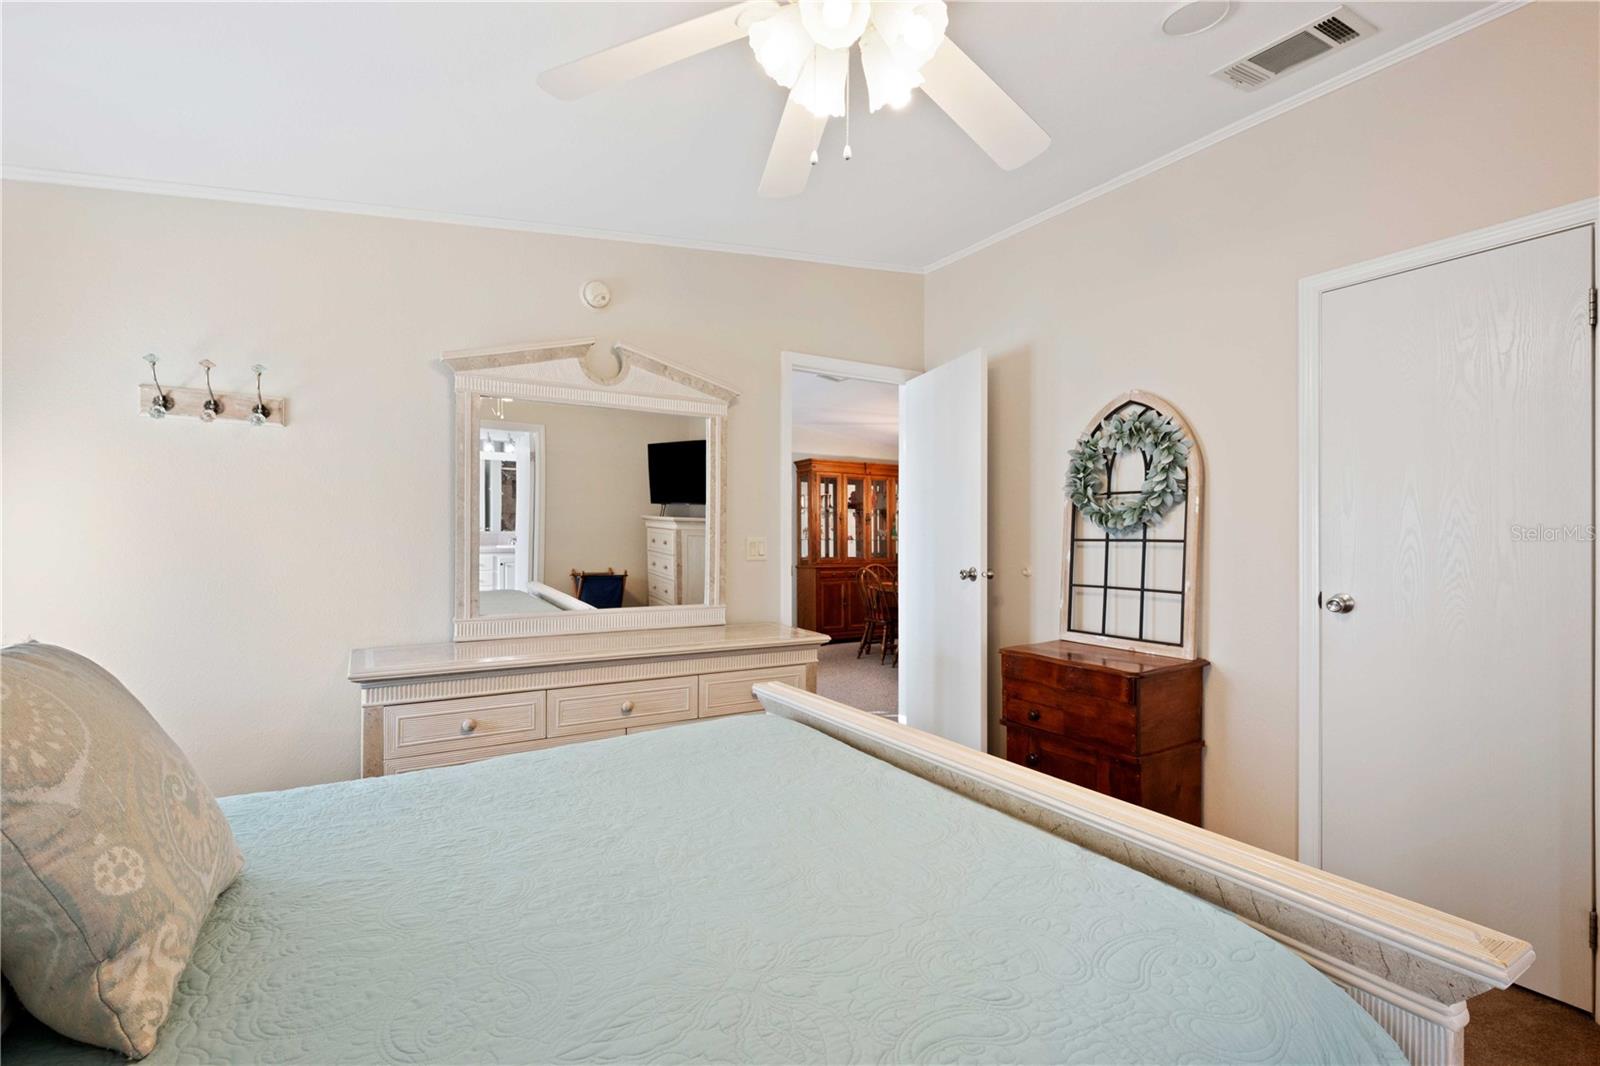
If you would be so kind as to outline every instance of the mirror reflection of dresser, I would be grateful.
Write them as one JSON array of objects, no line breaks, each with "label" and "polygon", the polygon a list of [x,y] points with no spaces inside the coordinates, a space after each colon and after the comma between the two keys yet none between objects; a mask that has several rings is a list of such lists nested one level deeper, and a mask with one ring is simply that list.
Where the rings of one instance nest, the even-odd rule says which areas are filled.
[{"label": "mirror reflection of dresser", "polygon": [[701,603],[704,593],[706,521],[703,517],[647,516],[643,519],[647,549],[647,576],[648,604],[652,606]]},{"label": "mirror reflection of dresser", "polygon": [[750,690],[755,683],[777,680],[815,691],[817,652],[826,635],[776,623],[725,624],[725,505],[727,424],[735,390],[659,357],[622,344],[596,353],[592,339],[450,353],[443,358],[454,378],[456,472],[453,489],[455,590],[450,643],[356,649],[351,656],[350,679],[361,687],[363,776],[410,771],[761,710]]}]

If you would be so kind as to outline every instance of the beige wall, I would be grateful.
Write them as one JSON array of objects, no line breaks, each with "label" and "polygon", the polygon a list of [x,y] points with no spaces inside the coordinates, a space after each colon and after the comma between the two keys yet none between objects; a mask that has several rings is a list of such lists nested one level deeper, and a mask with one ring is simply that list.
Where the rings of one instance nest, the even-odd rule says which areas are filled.
[{"label": "beige wall", "polygon": [[792,431],[792,453],[796,460],[811,457],[846,458],[894,462],[898,461],[898,444],[894,442],[885,443],[875,438],[850,433],[796,426]]},{"label": "beige wall", "polygon": [[650,502],[647,445],[654,442],[706,439],[706,419],[574,405],[518,401],[504,404],[506,420],[543,426],[545,475],[544,582],[562,591],[574,594],[570,576],[572,569],[626,571],[625,606],[644,606],[648,598],[644,516],[657,514],[659,507]]},{"label": "beige wall", "polygon": [[1538,4],[1509,15],[935,272],[926,280],[924,329],[930,368],[977,346],[991,353],[991,565],[995,568],[990,631],[994,645],[1056,637],[1063,478],[1066,452],[1096,408],[1134,386],[1166,396],[1190,418],[1206,454],[1208,485],[1202,650],[1213,663],[1206,689],[1206,825],[1284,854],[1295,852],[1297,552],[1296,284],[1302,277],[1596,195],[1600,26],[1595,5]]},{"label": "beige wall", "polygon": [[[583,336],[626,341],[723,380],[744,394],[729,418],[729,619],[776,618],[775,562],[746,562],[743,540],[754,534],[776,544],[780,352],[789,349],[918,368],[922,359],[920,277],[624,243],[5,182],[3,208],[3,621],[3,638],[57,641],[94,656],[127,682],[221,793],[277,788],[357,774],[357,693],[344,677],[351,647],[448,639],[451,607],[451,402],[449,377],[435,361],[447,349]],[[283,430],[143,419],[135,410],[145,351],[160,353],[165,385],[197,385],[196,359],[215,358],[218,386],[245,387],[251,362],[267,363],[266,390],[291,397],[291,426]],[[579,304],[581,282],[606,278],[616,299],[602,314]]]},{"label": "beige wall", "polygon": [[[744,394],[730,421],[729,618],[776,617],[775,564],[744,561],[744,537],[777,538],[778,354],[786,349],[920,368],[980,346],[991,352],[993,643],[1054,637],[1065,453],[1091,413],[1112,394],[1137,386],[1169,396],[1192,419],[1207,454],[1209,485],[1202,647],[1215,664],[1207,685],[1207,823],[1281,853],[1295,850],[1295,284],[1300,277],[1597,194],[1596,7],[1540,4],[1512,14],[947,267],[926,278],[629,244],[6,182],[4,190],[3,638],[64,642],[99,659],[129,683],[222,793],[352,777],[357,762],[356,694],[343,675],[351,646],[446,639],[450,608],[450,382],[434,361],[443,350],[576,336],[626,340],[729,382]],[[133,408],[145,350],[162,354],[167,385],[196,385],[198,357],[217,359],[219,385],[243,387],[251,361],[268,363],[267,389],[293,398],[287,431],[141,419]],[[612,283],[616,302],[600,315],[579,306],[578,284],[596,276]]]}]

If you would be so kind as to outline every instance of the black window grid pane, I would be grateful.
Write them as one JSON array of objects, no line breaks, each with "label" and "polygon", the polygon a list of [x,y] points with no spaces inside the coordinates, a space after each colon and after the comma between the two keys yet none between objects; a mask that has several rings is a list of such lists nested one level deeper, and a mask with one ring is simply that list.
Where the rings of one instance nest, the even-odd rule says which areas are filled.
[{"label": "black window grid pane", "polygon": [[[1152,644],[1181,647],[1186,612],[1188,607],[1186,594],[1188,553],[1188,509],[1186,501],[1181,513],[1182,537],[1151,538],[1147,526],[1141,526],[1139,538],[1113,537],[1108,530],[1098,537],[1079,537],[1077,507],[1072,508],[1070,527],[1075,565],[1077,556],[1077,545],[1087,543],[1103,544],[1101,582],[1078,582],[1075,573],[1069,572],[1067,595],[1068,631],[1106,637],[1112,591],[1135,592],[1138,596],[1138,621],[1136,638],[1117,633],[1110,635]],[[1148,584],[1149,545],[1155,543],[1175,543],[1184,544],[1178,590],[1150,588]],[[1145,606],[1152,593],[1178,597],[1178,639],[1160,640],[1147,635]],[[1113,585],[1110,580],[1111,547],[1113,543],[1140,543],[1140,576],[1138,586]],[[1077,598],[1073,593],[1079,588],[1099,590],[1101,599],[1099,629],[1084,628],[1084,620],[1079,618]],[[1141,413],[1152,408],[1145,404],[1130,401],[1108,414],[1106,418],[1131,410]],[[1137,495],[1140,490],[1108,490],[1107,496]],[[1111,482],[1112,471],[1109,462],[1104,475],[1108,486]]]}]

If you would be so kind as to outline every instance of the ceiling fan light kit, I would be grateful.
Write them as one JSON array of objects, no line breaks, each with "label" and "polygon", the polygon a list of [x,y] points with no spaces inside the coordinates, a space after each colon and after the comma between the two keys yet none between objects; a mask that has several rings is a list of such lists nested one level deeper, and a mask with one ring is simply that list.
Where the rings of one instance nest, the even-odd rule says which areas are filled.
[{"label": "ceiling fan light kit", "polygon": [[[851,50],[859,47],[870,112],[904,107],[919,88],[1003,169],[1016,169],[1047,149],[1051,138],[947,36],[948,11],[944,0],[747,0],[543,72],[539,84],[560,99],[574,99],[745,37],[764,73],[790,91],[759,187],[763,197],[792,196],[802,191],[829,118],[849,116]],[[850,159],[847,133],[844,158]]]},{"label": "ceiling fan light kit", "polygon": [[858,46],[869,93],[869,110],[875,112],[884,106],[903,107],[923,81],[920,71],[943,44],[949,16],[943,0],[803,0],[779,7],[749,24],[749,43],[762,69],[816,117],[842,117],[846,115],[850,49]]}]

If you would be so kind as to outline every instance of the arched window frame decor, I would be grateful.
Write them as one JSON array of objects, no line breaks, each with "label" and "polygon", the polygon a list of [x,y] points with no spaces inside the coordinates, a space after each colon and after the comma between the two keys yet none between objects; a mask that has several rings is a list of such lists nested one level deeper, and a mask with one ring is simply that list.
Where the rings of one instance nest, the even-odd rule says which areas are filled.
[{"label": "arched window frame decor", "polygon": [[[1199,568],[1205,467],[1197,434],[1175,406],[1155,394],[1136,390],[1122,394],[1101,408],[1086,426],[1085,435],[1095,432],[1111,416],[1132,409],[1153,409],[1172,420],[1192,443],[1187,460],[1187,489],[1182,505],[1182,578],[1177,588],[1150,586],[1149,560],[1152,543],[1179,543],[1177,538],[1152,538],[1145,527],[1136,536],[1113,535],[1091,526],[1095,534],[1086,536],[1070,497],[1064,499],[1063,544],[1061,578],[1060,627],[1062,640],[1187,659],[1197,658],[1197,621],[1199,613]],[[1180,619],[1176,641],[1145,639],[1145,606],[1153,597],[1178,597]],[[1110,578],[1112,544],[1140,543],[1140,579],[1136,585],[1113,584]],[[1139,610],[1136,634],[1106,632],[1112,593],[1138,595]],[[1101,619],[1074,618],[1074,591],[1087,592],[1100,589]],[[1074,581],[1079,554],[1092,562],[1091,544],[1100,544],[1101,572],[1097,581]],[[1124,452],[1121,463],[1135,459]],[[1109,469],[1106,484],[1111,485]]]}]

